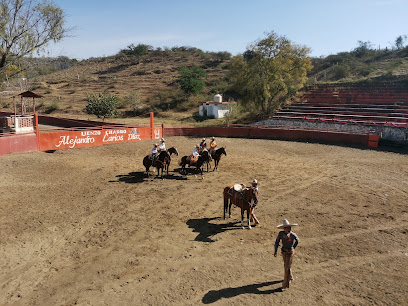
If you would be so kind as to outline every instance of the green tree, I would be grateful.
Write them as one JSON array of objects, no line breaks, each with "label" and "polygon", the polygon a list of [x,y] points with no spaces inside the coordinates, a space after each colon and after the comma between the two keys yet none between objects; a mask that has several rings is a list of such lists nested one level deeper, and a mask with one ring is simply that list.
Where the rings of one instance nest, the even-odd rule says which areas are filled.
[{"label": "green tree", "polygon": [[0,0],[0,69],[4,67],[8,59],[14,57],[20,58],[31,54],[35,51],[43,51],[49,42],[58,42],[66,36],[69,30],[64,27],[65,23],[64,14],[61,8],[57,7],[52,1],[46,0]]},{"label": "green tree", "polygon": [[362,57],[366,55],[371,51],[373,50],[373,44],[369,41],[365,42],[361,41],[358,41],[358,47],[356,47],[353,51],[354,54],[358,57]]},{"label": "green tree", "polygon": [[137,44],[139,45],[135,46],[132,44],[128,46],[127,47],[127,48],[121,51],[125,54],[129,56],[136,56],[140,57],[147,54],[149,50],[153,50],[153,47],[149,45],[141,44]]},{"label": "green tree", "polygon": [[188,95],[196,95],[202,91],[205,85],[204,81],[201,79],[207,76],[204,69],[195,66],[190,68],[185,66],[178,67],[179,74],[179,78],[176,80],[179,85],[181,90]]},{"label": "green tree", "polygon": [[91,115],[95,115],[99,118],[103,118],[103,119],[117,115],[118,100],[118,96],[112,95],[105,92],[98,94],[88,94],[87,99],[88,105],[87,103],[86,109],[87,113]]},{"label": "green tree", "polygon": [[405,35],[401,35],[397,37],[395,41],[395,46],[397,50],[399,50],[403,48],[404,46],[405,40],[406,42],[407,36]]},{"label": "green tree", "polygon": [[295,45],[288,39],[273,32],[266,34],[266,38],[258,40],[251,44],[244,53],[243,55],[238,55],[232,58],[229,74],[234,90],[241,94],[243,103],[248,104],[252,103],[257,108],[264,112],[269,113],[276,109],[290,97],[303,87],[307,80],[307,72],[312,69],[311,60],[308,56],[310,49],[304,46]]}]

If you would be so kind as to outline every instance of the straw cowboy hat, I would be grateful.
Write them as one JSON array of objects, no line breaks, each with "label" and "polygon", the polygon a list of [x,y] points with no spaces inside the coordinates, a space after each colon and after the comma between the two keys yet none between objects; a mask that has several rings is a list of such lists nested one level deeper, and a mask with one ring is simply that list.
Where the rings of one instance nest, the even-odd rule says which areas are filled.
[{"label": "straw cowboy hat", "polygon": [[283,224],[277,226],[277,228],[290,227],[294,226],[298,226],[298,224],[292,224],[286,219],[284,219],[283,222]]},{"label": "straw cowboy hat", "polygon": [[165,139],[163,138],[160,139],[161,142],[165,142]]},{"label": "straw cowboy hat", "polygon": [[212,139],[214,140],[215,138],[213,135]]},{"label": "straw cowboy hat", "polygon": [[258,184],[257,180],[255,178],[252,182],[252,184]]}]

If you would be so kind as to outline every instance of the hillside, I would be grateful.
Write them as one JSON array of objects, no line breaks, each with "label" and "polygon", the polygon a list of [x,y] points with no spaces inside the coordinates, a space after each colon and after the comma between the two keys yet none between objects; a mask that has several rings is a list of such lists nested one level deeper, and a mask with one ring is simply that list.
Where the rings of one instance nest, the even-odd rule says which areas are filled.
[{"label": "hillside", "polygon": [[[85,115],[84,110],[86,103],[87,94],[97,94],[105,91],[116,95],[120,98],[119,117],[143,116],[154,110],[159,115],[166,116],[167,111],[172,113],[171,117],[177,119],[191,115],[198,110],[197,101],[211,99],[214,94],[225,91],[226,86],[225,77],[229,57],[225,58],[218,53],[205,53],[192,51],[170,50],[160,51],[154,50],[143,56],[128,56],[121,54],[115,56],[100,58],[93,58],[77,62],[72,67],[32,78],[26,88],[44,96],[39,105],[38,112],[51,113],[61,113],[77,116]],[[205,80],[206,87],[201,95],[187,99],[178,89],[176,82],[179,66],[197,66],[205,69],[207,76]]]},{"label": "hillside", "polygon": [[363,45],[350,52],[342,52],[322,58],[313,58],[312,61],[314,67],[309,76],[309,84],[317,83],[338,82],[342,83],[368,81],[375,79],[390,80],[408,75],[408,47],[397,50],[380,49],[380,50],[371,49]]},{"label": "hillside", "polygon": [[[206,52],[190,47],[175,47],[171,49],[150,50],[145,55],[131,55],[121,52],[114,56],[99,58],[92,58],[82,61],[70,60],[64,57],[57,60],[36,60],[27,73],[28,83],[22,85],[20,80],[15,83],[21,85],[14,90],[32,90],[45,97],[39,102],[38,112],[43,113],[51,113],[58,115],[81,117],[89,117],[85,112],[87,94],[97,94],[105,91],[120,97],[119,118],[145,117],[152,111],[161,118],[178,121],[182,120],[196,121],[197,102],[212,99],[213,95],[219,93],[223,94],[225,100],[236,98],[229,88],[228,80],[226,78],[230,56],[229,52]],[[325,57],[311,59],[314,67],[310,73],[308,84],[324,83],[365,82],[373,80],[391,80],[408,77],[408,47],[397,50],[375,50],[363,45],[350,52],[343,52]],[[188,99],[178,88],[176,82],[179,66],[197,66],[206,70],[205,90],[198,96],[193,96]],[[0,107],[4,110],[10,109],[10,99],[0,98]],[[13,90],[11,85],[6,90]]]}]

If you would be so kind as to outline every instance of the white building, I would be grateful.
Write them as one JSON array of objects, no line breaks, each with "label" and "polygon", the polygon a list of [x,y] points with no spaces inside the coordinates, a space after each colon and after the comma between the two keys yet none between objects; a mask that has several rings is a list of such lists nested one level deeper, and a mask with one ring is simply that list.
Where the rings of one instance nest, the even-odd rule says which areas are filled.
[{"label": "white building", "polygon": [[217,119],[222,118],[229,114],[232,110],[232,105],[237,104],[237,102],[222,102],[222,95],[218,94],[214,96],[214,101],[199,102],[199,116],[204,116],[213,117]]}]

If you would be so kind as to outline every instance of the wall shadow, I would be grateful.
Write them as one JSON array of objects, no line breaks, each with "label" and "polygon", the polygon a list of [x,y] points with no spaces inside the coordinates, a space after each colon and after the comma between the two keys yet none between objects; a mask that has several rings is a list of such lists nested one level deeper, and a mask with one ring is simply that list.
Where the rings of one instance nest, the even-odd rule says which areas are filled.
[{"label": "wall shadow", "polygon": [[277,288],[264,290],[260,290],[260,288],[281,283],[282,283],[282,279],[278,281],[274,281],[248,285],[234,288],[228,288],[217,290],[212,290],[205,294],[201,301],[205,304],[209,304],[214,303],[223,298],[231,298],[243,294],[271,294],[279,292],[283,292],[281,286]]},{"label": "wall shadow", "polygon": [[236,229],[242,230],[240,224],[238,227],[236,224],[242,221],[229,222],[224,224],[214,224],[209,222],[221,218],[216,217],[212,218],[191,219],[186,222],[189,228],[193,228],[193,232],[197,232],[199,233],[194,240],[204,242],[215,242],[212,237],[220,233],[230,230],[238,230]]}]

